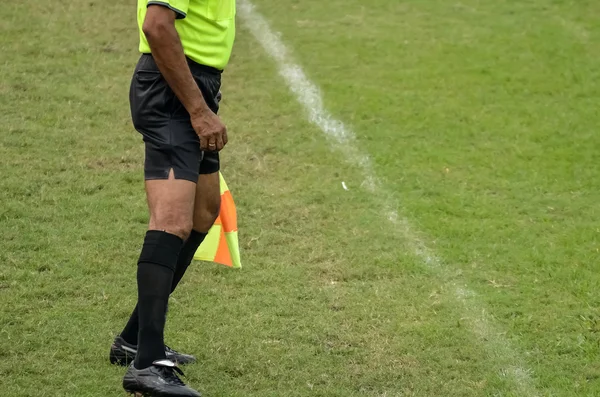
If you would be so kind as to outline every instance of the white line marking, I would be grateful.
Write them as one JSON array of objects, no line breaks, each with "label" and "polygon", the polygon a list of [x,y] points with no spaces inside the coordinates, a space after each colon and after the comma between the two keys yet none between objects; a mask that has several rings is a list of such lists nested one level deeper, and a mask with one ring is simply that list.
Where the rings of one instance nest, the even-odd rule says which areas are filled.
[{"label": "white line marking", "polygon": [[[383,209],[386,217],[400,233],[414,253],[418,257],[431,269],[436,271],[441,279],[456,278],[455,271],[446,265],[430,250],[419,232],[412,228],[408,220],[399,216],[395,209],[394,201],[391,194],[384,189],[375,174],[371,160],[357,148],[355,134],[340,121],[335,119],[324,107],[319,88],[308,79],[300,66],[295,63],[287,48],[278,35],[272,31],[268,23],[249,0],[238,0],[238,12],[242,22],[277,64],[279,72],[298,101],[304,108],[310,121],[323,131],[334,149],[341,152],[349,163],[361,170],[364,178],[363,186],[372,193],[374,198]],[[462,308],[463,320],[468,323],[472,331],[487,349],[494,360],[501,368],[501,373],[512,381],[519,396],[539,396],[533,384],[530,371],[524,365],[524,361],[510,343],[497,328],[474,292],[453,282],[445,282],[445,286],[451,289],[456,300]]]}]

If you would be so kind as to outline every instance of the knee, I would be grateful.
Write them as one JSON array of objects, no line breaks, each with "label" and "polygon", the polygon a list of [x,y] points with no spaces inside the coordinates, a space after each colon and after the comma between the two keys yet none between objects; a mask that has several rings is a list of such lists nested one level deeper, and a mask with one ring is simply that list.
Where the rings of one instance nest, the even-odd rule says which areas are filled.
[{"label": "knee", "polygon": [[186,241],[190,235],[193,226],[192,222],[188,222],[190,223],[174,225],[171,229],[171,231],[165,229],[167,232],[178,236],[184,241]]},{"label": "knee", "polygon": [[168,233],[175,235],[179,237],[185,241],[189,236],[191,232],[193,225],[192,220],[185,217],[178,217],[171,216],[167,217],[155,217],[151,219],[149,227],[152,230],[162,230]]}]

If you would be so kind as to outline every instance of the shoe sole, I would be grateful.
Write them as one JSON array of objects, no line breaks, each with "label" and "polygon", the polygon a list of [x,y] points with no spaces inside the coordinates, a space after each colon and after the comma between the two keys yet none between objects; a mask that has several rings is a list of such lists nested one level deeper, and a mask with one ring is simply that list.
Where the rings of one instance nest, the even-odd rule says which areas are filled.
[{"label": "shoe sole", "polygon": [[137,391],[125,390],[126,392],[127,393],[135,397],[152,397],[159,396],[150,392],[143,392]]},{"label": "shoe sole", "polygon": [[132,392],[126,391],[126,392],[134,397],[159,397],[158,395],[145,392]]},{"label": "shoe sole", "polygon": [[161,396],[147,392],[143,392],[135,391],[125,390],[126,392],[134,397],[161,397]]}]

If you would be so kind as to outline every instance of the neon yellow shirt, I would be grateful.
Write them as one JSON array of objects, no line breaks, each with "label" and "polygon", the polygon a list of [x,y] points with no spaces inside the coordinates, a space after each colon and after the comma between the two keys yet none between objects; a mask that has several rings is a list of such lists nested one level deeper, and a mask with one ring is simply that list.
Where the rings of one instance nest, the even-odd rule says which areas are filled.
[{"label": "neon yellow shirt", "polygon": [[235,0],[138,0],[138,9],[137,16],[140,35],[139,51],[143,53],[151,53],[148,42],[142,30],[142,26],[146,15],[147,6],[155,4],[165,6],[173,10],[177,15],[175,26],[183,46],[185,55],[197,63],[223,70],[230,59],[235,35]]}]

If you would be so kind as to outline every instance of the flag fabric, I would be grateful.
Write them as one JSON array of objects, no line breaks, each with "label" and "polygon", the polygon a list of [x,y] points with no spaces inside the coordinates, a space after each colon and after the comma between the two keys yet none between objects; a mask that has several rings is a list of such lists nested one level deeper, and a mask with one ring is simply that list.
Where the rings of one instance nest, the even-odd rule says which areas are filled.
[{"label": "flag fabric", "polygon": [[241,264],[239,246],[236,208],[230,191],[221,173],[219,173],[220,183],[221,203],[219,215],[202,244],[200,246],[194,256],[194,259],[214,262],[235,268],[240,268]]}]

